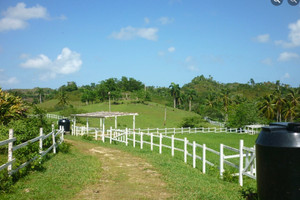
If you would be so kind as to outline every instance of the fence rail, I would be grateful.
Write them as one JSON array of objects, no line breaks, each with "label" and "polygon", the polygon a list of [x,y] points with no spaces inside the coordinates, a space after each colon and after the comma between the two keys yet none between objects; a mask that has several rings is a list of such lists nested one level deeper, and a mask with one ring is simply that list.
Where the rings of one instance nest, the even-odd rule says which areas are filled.
[{"label": "fence rail", "polygon": [[[226,165],[235,169],[239,172],[232,175],[239,176],[239,184],[243,186],[243,176],[247,176],[255,180],[256,178],[255,148],[245,147],[244,146],[243,140],[240,140],[239,149],[222,144],[221,143],[219,151],[208,147],[204,144],[198,144],[194,141],[190,143],[187,139],[175,138],[176,134],[190,133],[217,132],[222,132],[227,128],[187,128],[145,129],[115,129],[109,128],[105,133],[101,130],[96,128],[75,127],[75,131],[71,134],[78,135],[83,135],[87,134],[95,136],[95,140],[99,135],[104,143],[107,138],[111,144],[114,141],[124,143],[128,146],[130,141],[133,147],[139,145],[142,150],[145,144],[150,145],[151,152],[157,146],[159,153],[162,154],[164,148],[170,149],[173,157],[176,151],[183,153],[183,159],[186,164],[188,161],[187,157],[192,157],[193,167],[196,168],[197,160],[202,161],[202,172],[206,174],[206,165],[214,166],[218,168],[220,173],[220,177],[223,177],[224,167]],[[219,157],[218,162],[210,156],[212,153],[215,157]],[[231,131],[237,129],[228,129]],[[226,149],[226,154],[224,153],[224,149]],[[207,155],[209,151],[211,154]],[[174,145],[176,141],[177,145]]]},{"label": "fence rail", "polygon": [[[13,130],[14,129],[9,129],[9,139],[2,141],[0,141],[0,146],[7,145],[8,143],[8,161],[4,164],[0,166],[0,171],[6,168],[7,168],[9,174],[11,175],[30,164],[32,162],[39,158],[43,157],[45,155],[50,151],[53,150],[54,155],[56,153],[56,149],[64,140],[64,130],[61,126],[59,130],[54,130],[54,125],[52,125],[52,132],[44,136],[43,129],[44,128],[40,128],[40,136],[37,137],[29,140],[23,143],[13,146],[14,142],[16,141],[16,137],[14,137]],[[39,156],[36,156],[30,159],[23,163],[15,169],[13,169],[13,164],[16,160],[13,156],[13,152],[18,150],[19,149],[27,146],[38,141],[39,141]],[[52,144],[48,149],[44,150],[43,149],[43,141],[49,137],[52,136]],[[58,142],[57,144],[56,142],[56,137],[60,135]]]}]

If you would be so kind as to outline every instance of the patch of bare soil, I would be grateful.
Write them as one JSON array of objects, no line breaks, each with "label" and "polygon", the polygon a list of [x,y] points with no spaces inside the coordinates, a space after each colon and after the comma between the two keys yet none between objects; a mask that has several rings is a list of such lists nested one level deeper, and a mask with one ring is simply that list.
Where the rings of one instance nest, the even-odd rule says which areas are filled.
[{"label": "patch of bare soil", "polygon": [[164,182],[160,178],[161,175],[155,170],[153,166],[142,159],[121,151],[117,150],[94,145],[78,141],[69,141],[68,142],[72,143],[75,147],[88,154],[96,156],[101,160],[103,171],[101,172],[101,178],[97,184],[88,186],[89,187],[83,189],[74,199],[108,199],[112,200],[117,199],[165,199],[172,198],[172,195],[168,191]]}]

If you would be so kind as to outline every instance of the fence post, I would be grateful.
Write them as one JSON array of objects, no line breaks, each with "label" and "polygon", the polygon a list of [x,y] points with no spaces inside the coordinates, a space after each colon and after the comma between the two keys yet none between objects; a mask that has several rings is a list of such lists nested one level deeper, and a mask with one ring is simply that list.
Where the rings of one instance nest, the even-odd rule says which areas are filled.
[{"label": "fence post", "polygon": [[240,140],[240,147],[239,149],[240,153],[239,151],[240,156],[239,167],[239,182],[240,186],[243,186],[243,159],[244,161],[243,157],[243,153],[244,141],[242,140]]},{"label": "fence post", "polygon": [[171,138],[171,154],[173,158],[174,156],[174,135],[172,135]]},{"label": "fence post", "polygon": [[193,141],[193,168],[196,168],[196,143],[197,142]]},{"label": "fence post", "polygon": [[215,133],[217,133],[217,128],[215,126]]},{"label": "fence post", "polygon": [[65,141],[64,140],[64,128],[65,127],[61,126],[61,132],[62,130],[61,137],[61,142]]},{"label": "fence post", "polygon": [[[9,142],[8,145],[8,162],[11,162],[13,159],[13,142]],[[13,129],[9,129],[9,139],[13,139]],[[12,164],[10,164],[7,169],[8,170],[8,174],[12,169]]]},{"label": "fence post", "polygon": [[136,139],[135,131],[133,131],[133,147],[135,147],[135,137]]},{"label": "fence post", "polygon": [[125,133],[125,138],[126,146],[128,146],[128,128],[126,128]]},{"label": "fence post", "polygon": [[55,131],[54,124],[52,124],[52,135],[53,149],[53,153],[56,154],[56,146],[55,135]]},{"label": "fence post", "polygon": [[206,144],[203,144],[203,148],[202,161],[203,161],[202,164],[202,171],[204,175],[206,172]]},{"label": "fence post", "polygon": [[188,142],[186,136],[184,139],[184,162],[187,163],[187,144]]},{"label": "fence post", "polygon": [[150,140],[152,141],[150,141],[151,145],[150,143],[151,149],[152,152],[153,150],[153,134],[152,132],[150,138],[151,136]]},{"label": "fence post", "polygon": [[[43,138],[40,138],[39,141],[39,154],[41,154],[43,150]],[[43,136],[43,128],[40,128],[40,136]]]},{"label": "fence post", "polygon": [[110,145],[112,142],[112,127],[110,127],[110,132],[109,130],[110,134]]},{"label": "fence post", "polygon": [[162,134],[160,134],[159,141],[160,139],[159,149],[159,153],[162,154]]},{"label": "fence post", "polygon": [[143,132],[141,132],[140,139],[140,148],[143,149]]},{"label": "fence post", "polygon": [[98,132],[99,131],[95,130],[95,140],[98,140]]},{"label": "fence post", "polygon": [[223,177],[224,165],[224,156],[223,149],[224,151],[223,145],[224,144],[220,144],[220,176]]}]

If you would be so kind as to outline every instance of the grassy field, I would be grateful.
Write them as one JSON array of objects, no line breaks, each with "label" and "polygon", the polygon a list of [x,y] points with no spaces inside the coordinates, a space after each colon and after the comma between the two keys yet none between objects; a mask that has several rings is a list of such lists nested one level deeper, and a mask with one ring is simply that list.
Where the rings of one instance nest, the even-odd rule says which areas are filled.
[{"label": "grassy field", "polygon": [[51,159],[46,161],[43,165],[45,167],[40,171],[34,171],[22,178],[13,186],[12,193],[0,194],[0,200],[25,199],[37,199],[41,200],[56,199],[60,200],[63,199],[70,199],[84,187],[94,183],[100,178],[101,173],[101,164],[97,158],[81,153],[77,148],[71,147],[70,152],[68,153],[59,153],[55,155],[51,155]]},{"label": "grassy field", "polygon": [[[168,107],[166,107],[167,111],[167,119],[165,127],[164,125],[165,106],[157,103],[147,102],[146,104],[140,103],[135,103],[131,101],[123,101],[116,105],[112,103],[111,108],[112,112],[126,112],[137,113],[140,115],[136,116],[136,127],[141,128],[156,128],[175,127],[179,127],[182,120],[186,117],[200,116],[194,113]],[[85,105],[80,105],[76,106],[77,109],[85,112],[108,111],[108,102],[95,104]],[[121,128],[126,128],[124,127],[132,128],[133,124],[132,116],[125,116],[123,117],[118,117],[118,127]],[[92,127],[99,127],[99,119],[89,118],[89,125]],[[115,119],[113,118],[108,118],[105,122],[106,127],[109,128],[110,126],[114,127]],[[47,102],[40,104],[40,108],[46,108],[46,106],[53,106],[55,104],[52,102],[57,100],[51,100],[48,105]],[[86,119],[80,118],[81,125],[86,125]],[[210,123],[203,122],[203,126],[207,127],[211,127]],[[52,113],[59,114],[59,112],[54,112]],[[80,123],[77,124],[80,125]]]}]

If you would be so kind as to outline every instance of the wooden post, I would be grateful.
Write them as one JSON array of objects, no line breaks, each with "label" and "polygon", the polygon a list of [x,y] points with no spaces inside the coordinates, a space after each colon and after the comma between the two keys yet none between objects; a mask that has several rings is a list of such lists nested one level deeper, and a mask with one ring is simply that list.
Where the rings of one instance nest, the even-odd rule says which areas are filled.
[{"label": "wooden post", "polygon": [[171,138],[171,154],[173,158],[174,156],[174,135],[172,135]]},{"label": "wooden post", "polygon": [[162,134],[160,134],[159,141],[160,141],[159,146],[159,153],[162,154]]},{"label": "wooden post", "polygon": [[[11,162],[13,159],[13,142],[9,142],[8,145],[8,162]],[[9,129],[9,139],[13,139],[13,129]],[[7,169],[8,170],[8,174],[12,169],[12,164],[10,164]]]},{"label": "wooden post", "polygon": [[133,132],[135,132],[135,115],[133,115]]},{"label": "wooden post", "polygon": [[224,144],[220,144],[220,176],[223,177],[224,165],[224,156],[223,149],[224,151],[223,145]]},{"label": "wooden post", "polygon": [[102,121],[101,119],[102,123],[102,141],[105,142],[105,119],[104,117]]},{"label": "wooden post", "polygon": [[153,134],[152,132],[150,138],[151,136],[150,141],[151,145],[150,143],[151,149],[152,152],[153,150]]},{"label": "wooden post", "polygon": [[87,128],[86,133],[88,136],[89,132],[89,124],[88,119],[87,117],[86,128]]},{"label": "wooden post", "polygon": [[239,182],[240,186],[243,186],[243,159],[244,161],[243,157],[243,153],[244,141],[242,140],[240,140],[239,151],[240,158],[239,165]]},{"label": "wooden post", "polygon": [[135,131],[133,131],[133,147],[135,147],[135,137],[136,139]]},{"label": "wooden post", "polygon": [[54,124],[52,124],[52,135],[53,149],[53,153],[56,154],[56,147],[55,134]]},{"label": "wooden post", "polygon": [[140,137],[140,148],[143,149],[143,132],[141,132]]},{"label": "wooden post", "polygon": [[61,126],[61,142],[65,141],[64,140],[64,126]]},{"label": "wooden post", "polygon": [[203,144],[203,148],[202,161],[203,161],[202,164],[202,171],[204,175],[206,172],[206,144]]},{"label": "wooden post", "polygon": [[110,145],[112,142],[112,127],[110,127]]},{"label": "wooden post", "polygon": [[[43,138],[40,138],[39,141],[39,153],[40,155],[43,151]],[[43,128],[40,128],[40,136],[43,136]]]},{"label": "wooden post", "polygon": [[76,132],[76,117],[74,117],[73,120],[74,130],[73,128],[72,135],[77,135]]},{"label": "wooden post", "polygon": [[197,142],[193,141],[193,168],[196,168],[196,143]]},{"label": "wooden post", "polygon": [[186,137],[184,139],[184,162],[187,163],[187,145],[188,141]]},{"label": "wooden post", "polygon": [[128,128],[126,128],[125,133],[125,141],[127,147],[128,145]]},{"label": "wooden post", "polygon": [[115,129],[117,129],[117,116],[115,116]]}]

